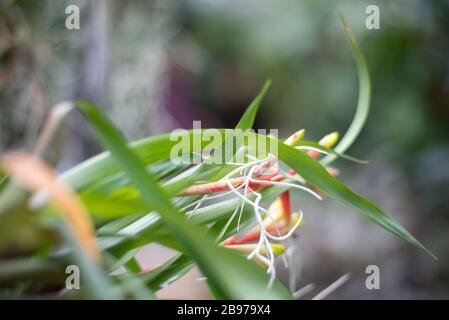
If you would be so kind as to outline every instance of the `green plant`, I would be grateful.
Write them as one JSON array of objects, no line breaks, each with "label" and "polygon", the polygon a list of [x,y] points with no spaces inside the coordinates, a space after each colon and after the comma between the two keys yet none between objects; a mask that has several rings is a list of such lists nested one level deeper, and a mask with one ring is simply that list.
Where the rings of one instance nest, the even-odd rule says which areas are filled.
[{"label": "green plant", "polygon": [[[223,164],[202,164],[191,166],[170,162],[170,153],[175,144],[168,133],[129,143],[106,117],[88,102],[79,102],[75,105],[87,118],[106,151],[69,170],[58,178],[39,157],[44,156],[57,121],[50,121],[35,154],[19,153],[6,154],[0,159],[3,170],[0,188],[0,285],[6,288],[1,293],[8,296],[33,296],[37,294],[73,298],[155,298],[154,293],[173,282],[195,266],[199,267],[215,297],[221,299],[289,299],[294,297],[275,277],[274,256],[285,250],[279,242],[290,235],[301,223],[302,213],[291,214],[289,189],[298,188],[318,197],[323,194],[356,209],[374,223],[428,252],[426,248],[389,215],[368,200],[355,193],[334,177],[338,171],[328,166],[338,157],[359,161],[343,154],[357,137],[367,118],[370,96],[370,82],[366,63],[345,23],[357,67],[360,89],[356,114],[349,129],[335,149],[330,149],[337,140],[336,133],[328,135],[318,143],[302,140],[305,131],[300,131],[283,141],[249,132],[254,139],[263,139],[278,146],[277,158],[289,168],[266,172],[277,159],[272,155],[242,165],[234,163],[234,154],[226,158]],[[178,255],[153,270],[141,270],[134,257],[138,248],[153,241],[178,251]],[[269,85],[268,81],[235,126],[235,130],[250,130]],[[65,269],[70,263],[79,266],[84,281],[79,291],[64,291]],[[211,148],[219,154],[230,138],[220,129],[221,142],[202,142],[200,149]],[[248,143],[234,138],[231,142],[238,152],[248,153]],[[53,119],[58,119],[69,111],[66,103],[56,108]],[[203,204],[211,193],[217,194],[218,203]],[[187,132],[189,141],[204,132],[192,130]],[[261,199],[273,202],[268,211],[260,206]],[[224,192],[232,193],[235,197],[223,200],[218,197]],[[192,148],[187,152],[189,156],[200,150]],[[110,274],[121,267],[124,273]],[[318,161],[321,153],[328,155]]]}]

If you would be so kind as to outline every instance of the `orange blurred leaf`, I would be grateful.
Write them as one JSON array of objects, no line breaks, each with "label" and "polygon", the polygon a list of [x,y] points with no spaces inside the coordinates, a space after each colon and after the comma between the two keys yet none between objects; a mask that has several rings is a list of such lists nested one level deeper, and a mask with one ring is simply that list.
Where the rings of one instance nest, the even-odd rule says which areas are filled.
[{"label": "orange blurred leaf", "polygon": [[95,242],[95,233],[93,225],[83,204],[74,192],[68,187],[57,179],[56,175],[52,169],[45,163],[34,155],[24,152],[16,152],[6,154],[0,158],[0,162],[6,173],[10,175],[15,181],[28,191],[35,192],[45,192],[58,208],[69,223],[81,245],[91,257],[98,261],[99,258],[99,252]]}]

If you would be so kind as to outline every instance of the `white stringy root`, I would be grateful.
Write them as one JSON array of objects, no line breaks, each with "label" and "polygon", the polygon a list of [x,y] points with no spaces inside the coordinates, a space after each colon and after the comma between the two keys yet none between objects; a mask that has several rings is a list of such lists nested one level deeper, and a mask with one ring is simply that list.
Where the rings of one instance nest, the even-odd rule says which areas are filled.
[{"label": "white stringy root", "polygon": [[[191,217],[206,199],[211,199],[216,198],[230,194],[234,194],[241,200],[240,204],[236,208],[217,238],[221,239],[228,228],[238,214],[237,231],[239,230],[240,222],[245,204],[252,206],[255,218],[260,230],[260,234],[259,239],[255,248],[247,257],[247,259],[256,259],[267,265],[267,272],[271,276],[267,287],[271,287],[276,277],[275,260],[275,256],[271,245],[270,240],[279,241],[283,241],[289,238],[297,229],[301,223],[303,218],[303,212],[299,210],[300,217],[295,224],[285,235],[281,235],[278,229],[279,236],[275,236],[268,232],[264,222],[264,218],[268,217],[275,222],[273,218],[268,210],[260,206],[262,199],[262,195],[258,192],[250,188],[250,182],[257,183],[284,186],[301,190],[306,192],[321,200],[321,196],[303,184],[283,182],[260,180],[254,177],[255,172],[260,172],[267,169],[267,163],[273,162],[273,157],[269,156],[264,160],[251,159],[252,161],[243,164],[239,163],[228,163],[239,167],[233,170],[220,180],[227,184],[229,191],[212,196],[203,196],[201,199],[190,204],[186,208],[195,206],[194,210],[188,213],[188,217]],[[231,179],[238,175],[245,177],[244,182],[237,187],[232,185]],[[247,193],[250,192],[256,197],[254,201],[250,200]]]}]

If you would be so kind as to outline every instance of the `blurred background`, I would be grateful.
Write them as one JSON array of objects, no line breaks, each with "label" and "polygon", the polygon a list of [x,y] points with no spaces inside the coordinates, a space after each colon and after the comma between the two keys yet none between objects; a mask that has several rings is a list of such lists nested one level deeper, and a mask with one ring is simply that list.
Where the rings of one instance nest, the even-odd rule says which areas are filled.
[{"label": "blurred background", "polygon": [[[374,1],[334,1],[190,0],[186,1],[52,0],[0,0],[0,150],[33,147],[45,118],[53,104],[70,99],[88,99],[98,104],[131,140],[178,128],[191,128],[193,120],[202,120],[202,127],[233,127],[266,78],[272,78],[273,84],[257,118],[256,128],[277,128],[283,138],[302,127],[307,130],[306,138],[317,140],[331,131],[345,132],[353,116],[357,100],[358,87],[355,67],[337,10],[346,16],[369,65],[373,86],[372,105],[368,123],[361,136],[348,153],[371,162],[367,166],[339,160],[340,178],[354,190],[372,200],[394,216],[438,257],[437,261],[367,221],[354,211],[331,201],[317,203],[297,193],[295,200],[305,213],[305,225],[292,245],[297,289],[314,282],[317,290],[324,288],[345,273],[351,273],[350,280],[330,297],[337,299],[410,299],[449,298],[449,58],[449,2],[417,0]],[[84,120],[74,112],[67,121],[50,157],[60,172],[101,151]],[[207,291],[194,270],[175,286],[161,293],[160,297],[207,298]],[[162,248],[151,246],[139,254],[140,263],[152,265],[168,258],[172,253]],[[68,30],[65,26],[67,5],[76,5],[81,9],[80,30]],[[380,30],[367,30],[365,9],[370,3],[380,7]],[[374,264],[380,268],[380,290],[365,289],[366,267]],[[288,273],[279,262],[280,278],[288,284]]]}]

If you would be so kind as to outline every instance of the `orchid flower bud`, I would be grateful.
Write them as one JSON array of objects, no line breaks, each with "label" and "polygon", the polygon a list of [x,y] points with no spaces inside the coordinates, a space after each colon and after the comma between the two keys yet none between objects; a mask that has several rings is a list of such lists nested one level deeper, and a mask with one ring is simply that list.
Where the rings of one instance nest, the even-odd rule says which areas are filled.
[{"label": "orchid flower bud", "polygon": [[338,140],[339,138],[339,133],[337,132],[333,132],[323,137],[319,142],[319,144],[325,147],[330,148],[334,146]]},{"label": "orchid flower bud", "polygon": [[294,147],[295,146],[301,141],[304,136],[305,132],[305,129],[301,129],[293,134],[294,135],[289,136],[284,142],[286,144]]},{"label": "orchid flower bud", "polygon": [[[335,145],[338,140],[339,136],[338,132],[332,132],[323,137],[319,142],[320,145],[327,148],[330,148]],[[309,150],[307,154],[314,159],[318,157],[320,154],[318,151],[314,150]]]}]

